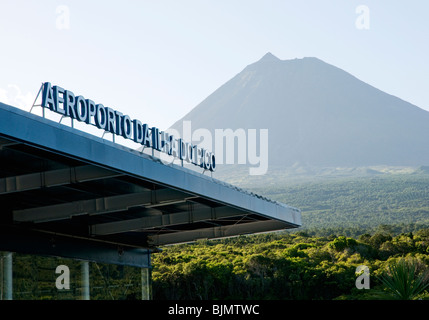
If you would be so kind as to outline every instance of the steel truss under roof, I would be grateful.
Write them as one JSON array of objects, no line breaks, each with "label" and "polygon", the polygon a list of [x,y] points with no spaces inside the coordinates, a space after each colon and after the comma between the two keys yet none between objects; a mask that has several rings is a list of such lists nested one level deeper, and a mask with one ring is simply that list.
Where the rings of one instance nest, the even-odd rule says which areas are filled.
[{"label": "steel truss under roof", "polygon": [[156,158],[4,104],[0,103],[0,250],[37,252],[51,254],[58,253],[54,242],[67,244],[62,247],[60,254],[75,252],[71,256],[79,258],[78,244],[90,251],[91,257],[103,247],[119,248],[132,253],[155,248],[164,245],[192,241],[204,238],[217,238],[299,227],[301,223],[300,210],[245,191],[207,176],[177,165],[166,165]]}]

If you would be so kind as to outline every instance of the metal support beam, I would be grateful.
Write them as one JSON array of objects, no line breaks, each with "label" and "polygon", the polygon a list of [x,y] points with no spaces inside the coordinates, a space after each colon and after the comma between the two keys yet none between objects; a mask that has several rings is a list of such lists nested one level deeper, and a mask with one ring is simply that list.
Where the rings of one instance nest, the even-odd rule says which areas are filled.
[{"label": "metal support beam", "polygon": [[175,213],[158,215],[120,221],[91,225],[91,235],[105,235],[125,232],[146,229],[176,225],[199,222],[209,220],[214,220],[246,214],[243,211],[228,207],[220,207],[216,208],[204,207],[200,207],[191,211],[186,211]]},{"label": "metal support beam", "polygon": [[89,262],[87,261],[82,261],[81,264],[81,273],[82,293],[82,300],[90,300],[90,289],[89,270]]},{"label": "metal support beam", "polygon": [[12,146],[17,145],[20,143],[11,140],[5,139],[0,138],[0,150],[3,150],[3,148],[11,147]]},{"label": "metal support beam", "polygon": [[141,268],[141,272],[142,300],[150,300],[151,298],[151,280],[150,269],[148,268]]},{"label": "metal support beam", "polygon": [[12,270],[13,266],[12,259],[12,253],[10,252],[3,252],[2,255],[1,259],[2,265],[2,273],[3,277],[2,281],[1,300],[12,300],[13,296],[13,274]]},{"label": "metal support beam", "polygon": [[229,237],[239,235],[254,233],[258,233],[277,230],[280,230],[291,227],[291,225],[282,221],[272,220],[265,220],[263,221],[253,222],[208,228],[177,232],[172,232],[164,234],[153,235],[148,237],[148,240],[151,245],[158,246],[176,243],[182,243],[195,241],[199,239],[209,239]]},{"label": "metal support beam", "polygon": [[12,140],[1,137],[0,138],[0,148],[4,146],[6,146],[12,143],[15,144],[16,142]]},{"label": "metal support beam", "polygon": [[90,165],[84,165],[86,166],[75,167],[35,173],[3,178],[0,179],[0,194],[6,194],[39,189],[45,187],[51,187],[96,180],[120,176],[122,174],[99,167]]},{"label": "metal support beam", "polygon": [[158,190],[153,190],[136,193],[107,197],[95,199],[78,201],[67,203],[21,210],[17,210],[13,211],[13,220],[21,222],[42,222],[59,220],[64,219],[68,219],[73,216],[86,214],[91,215],[104,214],[113,212],[124,211],[132,207],[149,207],[155,204],[162,204],[166,205],[172,202],[180,201],[184,202],[188,199],[195,198],[185,193],[171,189],[162,189]]},{"label": "metal support beam", "polygon": [[124,245],[105,242],[95,239],[87,239],[55,234],[7,225],[0,225],[0,251],[9,251],[27,254],[54,256],[104,263],[140,267],[150,267],[150,249],[142,248],[128,247]]}]

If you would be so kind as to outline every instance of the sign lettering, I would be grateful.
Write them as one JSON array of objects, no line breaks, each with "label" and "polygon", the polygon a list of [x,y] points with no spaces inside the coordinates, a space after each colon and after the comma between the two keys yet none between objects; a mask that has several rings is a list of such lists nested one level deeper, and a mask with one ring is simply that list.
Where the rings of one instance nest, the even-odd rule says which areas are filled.
[{"label": "sign lettering", "polygon": [[167,154],[210,171],[215,171],[216,165],[215,155],[211,152],[190,143],[185,142],[181,139],[177,139],[172,135],[134,119],[102,104],[96,104],[93,100],[85,99],[82,95],[76,96],[73,92],[64,89],[58,86],[53,86],[48,82],[44,82],[42,90],[42,107],[47,108],[54,112],[88,124],[96,126],[98,128],[133,141],[144,146]]}]

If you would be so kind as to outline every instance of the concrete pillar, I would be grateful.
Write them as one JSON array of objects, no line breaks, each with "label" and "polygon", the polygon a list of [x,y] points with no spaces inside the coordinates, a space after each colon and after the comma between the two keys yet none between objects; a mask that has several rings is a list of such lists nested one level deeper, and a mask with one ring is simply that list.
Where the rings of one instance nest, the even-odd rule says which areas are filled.
[{"label": "concrete pillar", "polygon": [[151,298],[151,284],[150,279],[151,277],[149,268],[141,268],[141,275],[142,295],[142,300],[150,300]]},{"label": "concrete pillar", "polygon": [[89,262],[87,261],[82,261],[81,264],[81,273],[82,291],[82,295],[81,299],[84,300],[90,300],[90,293],[89,270]]},{"label": "concrete pillar", "polygon": [[3,252],[1,258],[2,266],[2,292],[1,300],[12,300],[13,296],[13,281],[12,260],[12,253],[10,252]]}]

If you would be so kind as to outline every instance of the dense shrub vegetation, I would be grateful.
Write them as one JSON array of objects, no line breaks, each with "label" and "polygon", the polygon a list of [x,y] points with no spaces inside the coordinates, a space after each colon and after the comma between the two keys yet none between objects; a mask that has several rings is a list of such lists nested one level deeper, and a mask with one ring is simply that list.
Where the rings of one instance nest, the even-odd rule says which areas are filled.
[{"label": "dense shrub vegetation", "polygon": [[[163,252],[154,256],[153,283],[154,299],[330,299],[343,298],[354,299],[387,297],[374,294],[382,289],[379,277],[386,269],[387,265],[403,256],[415,260],[422,266],[428,266],[429,204],[429,174],[399,174],[395,175],[360,177],[348,177],[297,183],[280,182],[253,185],[250,190],[301,209],[303,225],[298,231],[242,237],[217,241],[205,241],[192,245],[182,245],[165,248]],[[366,265],[370,268],[371,290],[358,290],[355,285],[357,265]]]},{"label": "dense shrub vegetation", "polygon": [[[153,299],[384,299],[392,297],[381,280],[386,278],[389,268],[402,258],[416,266],[416,276],[427,279],[426,274],[429,264],[429,175],[400,175],[359,178],[348,178],[290,184],[269,184],[252,188],[256,192],[299,208],[302,212],[303,227],[295,230],[210,241],[199,241],[195,243],[163,247],[161,252],[152,255],[152,293]],[[66,259],[29,256],[14,254],[14,299],[76,299],[81,295],[80,262]],[[141,295],[141,274],[138,268],[90,263],[91,299],[139,299]],[[59,292],[55,287],[55,266],[65,264],[70,267],[71,290]],[[356,267],[365,264],[370,270],[370,289],[356,289]],[[427,289],[413,298],[428,299]]]},{"label": "dense shrub vegetation", "polygon": [[[155,299],[377,299],[390,297],[384,291],[380,276],[387,271],[388,265],[403,257],[418,264],[421,273],[429,267],[429,229],[422,229],[414,233],[407,233],[394,236],[385,233],[365,234],[356,239],[340,235],[318,237],[301,234],[282,233],[247,236],[215,241],[201,241],[191,245],[181,245],[165,248],[163,252],[154,255],[153,284],[153,293]],[[358,265],[366,265],[370,271],[371,290],[357,289],[355,283],[357,276],[355,272]],[[421,299],[429,296],[422,294]]]}]

